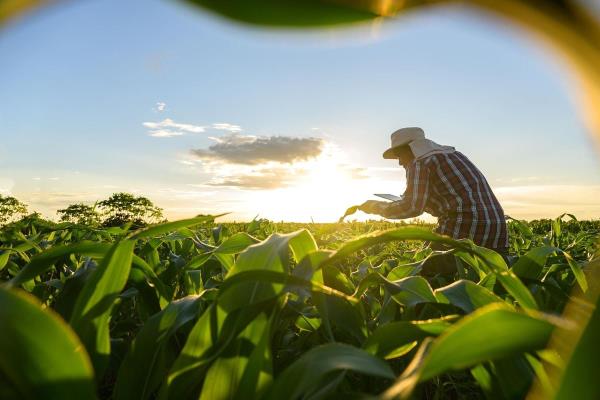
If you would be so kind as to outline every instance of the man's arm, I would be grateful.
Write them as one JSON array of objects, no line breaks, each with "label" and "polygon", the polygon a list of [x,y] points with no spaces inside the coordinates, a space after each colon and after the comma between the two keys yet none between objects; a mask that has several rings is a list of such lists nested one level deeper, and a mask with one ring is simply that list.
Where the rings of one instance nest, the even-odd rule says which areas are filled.
[{"label": "man's arm", "polygon": [[429,194],[429,167],[421,160],[416,160],[406,168],[407,178],[407,187],[403,195],[403,199],[398,201],[392,202],[370,201],[368,206],[363,211],[380,215],[386,218],[401,219],[416,217],[423,213]]}]

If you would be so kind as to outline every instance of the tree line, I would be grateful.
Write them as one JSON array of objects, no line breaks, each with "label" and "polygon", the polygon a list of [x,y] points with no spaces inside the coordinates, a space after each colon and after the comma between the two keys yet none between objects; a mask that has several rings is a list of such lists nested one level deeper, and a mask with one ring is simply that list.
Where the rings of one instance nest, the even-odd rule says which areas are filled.
[{"label": "tree line", "polygon": [[[143,226],[164,220],[163,210],[146,197],[135,195],[130,193],[121,192],[113,194],[108,198],[89,205],[82,203],[75,203],[57,211],[59,221],[91,226],[106,227],[120,226],[129,222],[134,226]],[[41,218],[40,214],[36,212],[29,214],[27,205],[14,197],[0,195],[0,226],[28,217]]]}]

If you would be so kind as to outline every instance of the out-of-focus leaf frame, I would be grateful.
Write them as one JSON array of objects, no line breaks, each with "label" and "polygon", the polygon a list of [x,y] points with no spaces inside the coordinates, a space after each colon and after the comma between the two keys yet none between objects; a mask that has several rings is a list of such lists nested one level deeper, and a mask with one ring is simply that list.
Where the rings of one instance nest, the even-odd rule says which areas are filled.
[{"label": "out-of-focus leaf frame", "polygon": [[[528,32],[555,51],[557,55],[571,67],[575,87],[581,98],[581,113],[592,136],[596,141],[596,148],[600,148],[600,97],[600,10],[594,10],[583,0],[188,0],[188,2],[225,17],[240,22],[263,26],[301,28],[345,24],[399,17],[409,12],[421,11],[436,6],[459,5],[486,12]],[[566,309],[566,315],[580,327],[575,331],[558,330],[549,345],[561,354],[569,366],[557,393],[553,393],[553,398],[590,398],[598,392],[585,392],[598,387],[593,373],[585,373],[586,360],[600,360],[600,348],[594,342],[600,329],[600,312],[598,305],[600,290],[600,266],[598,262],[588,264],[586,271],[591,288],[584,294],[577,294]],[[51,0],[0,0],[0,28],[9,21],[40,5],[55,3]],[[539,384],[535,385],[528,398],[539,399],[548,397]],[[557,370],[554,382],[561,378]]]}]

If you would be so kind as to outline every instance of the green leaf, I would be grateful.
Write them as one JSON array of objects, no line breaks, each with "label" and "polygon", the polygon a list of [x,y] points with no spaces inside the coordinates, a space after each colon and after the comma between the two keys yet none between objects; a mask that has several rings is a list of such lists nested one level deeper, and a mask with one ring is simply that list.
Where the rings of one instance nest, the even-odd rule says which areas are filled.
[{"label": "green leaf", "polygon": [[383,398],[388,399],[399,397],[408,398],[414,389],[417,383],[426,381],[445,372],[472,367],[480,363],[542,349],[548,341],[552,332],[554,325],[542,316],[537,317],[512,310],[505,305],[495,303],[479,309],[465,317],[456,323],[435,340],[424,342],[419,351],[409,366],[395,384],[384,393]]},{"label": "green leaf", "polygon": [[399,357],[405,353],[404,348],[405,346],[414,342],[420,341],[426,337],[437,336],[444,332],[447,328],[451,326],[451,322],[457,319],[455,315],[443,318],[424,321],[406,321],[392,322],[377,328],[368,338],[363,347],[367,352],[376,356],[388,359]]},{"label": "green leaf", "polygon": [[391,230],[372,233],[344,243],[324,264],[332,264],[340,261],[358,251],[375,245],[393,241],[408,240],[417,240],[430,241],[438,243],[446,244],[450,246],[467,250],[471,250],[472,246],[469,242],[463,241],[458,241],[446,236],[440,235],[431,231],[429,228],[407,226]]},{"label": "green leaf", "polygon": [[200,400],[238,399],[249,399],[256,398],[272,380],[272,360],[269,347],[269,328],[270,322],[265,314],[259,314],[244,330],[240,335],[227,346],[211,366],[206,375],[201,393]]},{"label": "green leaf", "polygon": [[110,351],[109,322],[111,311],[115,301],[126,284],[130,271],[135,241],[129,240],[125,240],[115,243],[86,282],[76,302],[71,318],[70,323],[81,339],[91,357],[97,376],[101,377],[107,364]]},{"label": "green leaf", "polygon": [[269,306],[261,304],[248,307],[230,312],[226,312],[213,303],[200,317],[192,329],[181,352],[175,361],[160,392],[159,399],[177,399],[198,397],[200,386],[206,370],[210,364],[239,334],[250,323]]},{"label": "green leaf", "polygon": [[459,280],[449,285],[435,290],[435,296],[439,303],[451,304],[463,310],[468,313],[470,313],[477,309],[489,304],[497,302],[501,303],[504,301],[486,288],[468,280]]},{"label": "green leaf", "polygon": [[570,324],[563,324],[558,327],[546,351],[545,362],[549,361],[553,358],[558,358],[558,362],[548,362],[554,368],[549,368],[550,381],[554,386],[549,390],[542,385],[537,385],[531,394],[531,398],[562,400],[575,399],[600,399],[600,386],[598,382],[598,361],[600,357],[600,347],[597,342],[600,335],[600,258],[595,258],[588,266],[589,290],[578,294],[571,299],[565,308],[563,316]]},{"label": "green leaf", "polygon": [[241,232],[233,235],[224,240],[217,248],[213,250],[215,253],[228,254],[235,254],[239,253],[244,250],[248,247],[259,242],[259,240],[243,232]]},{"label": "green leaf", "polygon": [[535,279],[539,279],[548,257],[560,249],[549,246],[544,246],[532,249],[518,259],[511,269],[514,274],[521,278]]},{"label": "green leaf", "polygon": [[2,271],[4,269],[8,262],[11,252],[11,250],[3,250],[5,251],[1,254],[0,255],[0,271]]},{"label": "green leaf", "polygon": [[33,257],[29,263],[10,281],[6,285],[10,287],[15,287],[33,279],[51,268],[58,260],[71,254],[79,254],[88,256],[94,258],[102,258],[111,247],[109,243],[97,243],[84,241],[76,244],[57,246],[49,249]]},{"label": "green leaf", "polygon": [[[235,275],[245,271],[259,270],[290,273],[289,261],[291,252],[296,262],[300,262],[309,253],[317,250],[316,244],[311,234],[306,229],[288,234],[274,234],[261,243],[249,247],[239,255],[235,265],[229,271],[226,277],[225,282]],[[279,295],[284,286],[277,283],[268,283],[250,280],[242,283],[238,283],[235,291],[223,291],[219,297],[219,305],[227,310],[231,310],[270,299]]]},{"label": "green leaf", "polygon": [[113,394],[115,399],[148,399],[161,383],[170,366],[166,352],[170,350],[167,346],[169,341],[181,326],[196,318],[200,309],[200,296],[187,296],[187,297],[171,302],[165,309],[148,319],[135,338],[121,365]]},{"label": "green leaf", "polygon": [[577,282],[581,288],[584,293],[588,290],[588,285],[587,280],[583,271],[579,264],[567,253],[563,251],[563,254],[576,279]]},{"label": "green leaf", "polygon": [[322,26],[355,22],[368,20],[374,18],[375,14],[350,7],[317,0],[304,0],[300,1],[288,0],[255,0],[251,4],[243,0],[230,0],[226,1],[212,0],[187,0],[192,3],[203,7],[224,16],[240,22],[271,26],[282,26],[299,27]]},{"label": "green leaf", "polygon": [[187,219],[171,222],[162,223],[157,225],[153,225],[149,227],[137,232],[130,236],[130,239],[134,240],[145,239],[169,233],[179,229],[200,224],[211,221],[226,214],[222,214],[214,216],[205,216]]},{"label": "green leaf", "polygon": [[367,288],[374,285],[383,285],[386,290],[388,290],[394,300],[400,304],[409,307],[422,303],[433,302],[434,304],[437,300],[432,289],[427,280],[419,276],[411,276],[392,282],[388,280],[378,273],[371,273],[364,279],[360,283],[354,296],[356,297],[362,295]]},{"label": "green leaf", "polygon": [[423,262],[419,261],[420,262],[403,265],[398,266],[394,268],[388,273],[386,278],[391,281],[394,281],[411,276],[415,276],[421,271]]},{"label": "green leaf", "polygon": [[34,297],[21,292],[0,288],[0,371],[14,387],[21,399],[83,399],[95,399],[94,373],[88,356],[79,339],[71,329],[59,316],[49,309],[44,310]]},{"label": "green leaf", "polygon": [[277,378],[274,385],[267,395],[266,399],[296,399],[309,392],[318,385],[322,378],[335,371],[348,370],[363,374],[385,378],[394,379],[395,375],[389,366],[382,360],[375,357],[363,350],[349,345],[338,343],[332,343],[316,347],[303,354],[300,358],[285,369]]},{"label": "green leaf", "polygon": [[[275,271],[261,270],[254,270],[241,272],[227,279],[221,286],[219,292],[219,304],[222,304],[221,298],[227,298],[226,309],[229,311],[258,302],[251,296],[253,295],[239,288],[245,288],[247,283],[275,283],[290,286],[303,287],[322,294],[342,299],[352,304],[356,304],[360,302],[354,297],[332,288],[321,284],[316,281],[310,281],[291,275]],[[231,306],[233,300],[235,303],[236,307]]]},{"label": "green leaf", "polygon": [[141,258],[134,254],[132,260],[133,266],[143,272],[147,279],[152,285],[155,289],[158,294],[160,305],[163,309],[168,303],[171,300],[172,296],[170,289],[164,284],[156,274],[152,268]]},{"label": "green leaf", "polygon": [[527,288],[512,271],[504,271],[495,274],[498,280],[506,290],[523,308],[527,308],[535,310],[539,308],[532,294]]}]

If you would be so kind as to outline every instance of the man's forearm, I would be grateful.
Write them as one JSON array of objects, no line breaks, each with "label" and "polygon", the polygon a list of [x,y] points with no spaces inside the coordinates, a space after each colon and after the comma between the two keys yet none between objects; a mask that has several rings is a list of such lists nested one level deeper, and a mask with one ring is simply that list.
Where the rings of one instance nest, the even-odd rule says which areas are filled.
[{"label": "man's forearm", "polygon": [[375,207],[373,211],[377,214],[386,218],[395,219],[400,219],[411,218],[419,216],[422,212],[411,207],[411,202],[407,202],[404,200],[393,202],[381,202]]}]

